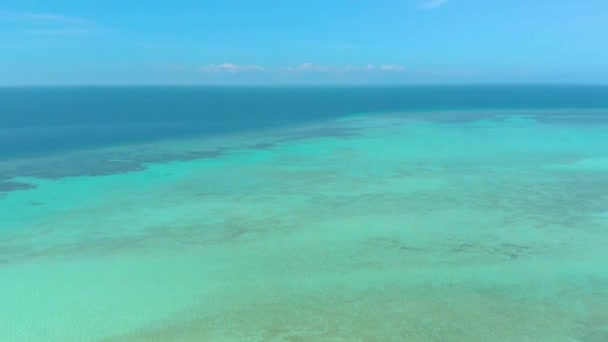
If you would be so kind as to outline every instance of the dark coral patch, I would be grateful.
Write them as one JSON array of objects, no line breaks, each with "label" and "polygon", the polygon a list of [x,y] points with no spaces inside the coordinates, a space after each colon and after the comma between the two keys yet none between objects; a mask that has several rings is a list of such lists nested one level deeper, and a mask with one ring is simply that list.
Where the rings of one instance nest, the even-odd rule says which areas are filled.
[{"label": "dark coral patch", "polygon": [[0,193],[2,192],[6,192],[20,190],[25,190],[32,189],[37,187],[36,185],[22,182],[8,181],[4,181],[0,182]]}]

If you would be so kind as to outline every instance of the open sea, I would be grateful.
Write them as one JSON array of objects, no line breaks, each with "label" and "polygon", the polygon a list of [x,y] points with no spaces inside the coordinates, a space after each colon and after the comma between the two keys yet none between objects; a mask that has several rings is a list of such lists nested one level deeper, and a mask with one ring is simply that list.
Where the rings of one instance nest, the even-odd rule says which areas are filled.
[{"label": "open sea", "polygon": [[608,341],[608,86],[512,86],[309,87],[42,87],[0,88],[0,341],[101,341],[105,342],[164,341]]}]

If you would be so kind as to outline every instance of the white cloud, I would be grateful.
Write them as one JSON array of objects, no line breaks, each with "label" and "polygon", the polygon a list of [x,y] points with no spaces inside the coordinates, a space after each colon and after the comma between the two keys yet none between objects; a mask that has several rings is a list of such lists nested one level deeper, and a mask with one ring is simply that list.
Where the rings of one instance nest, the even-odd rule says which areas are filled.
[{"label": "white cloud", "polygon": [[20,12],[6,11],[0,10],[0,20],[26,21],[31,22],[61,23],[66,24],[88,24],[92,23],[88,20],[83,18],[73,16],[69,16],[51,13],[38,13]]},{"label": "white cloud", "polygon": [[22,32],[30,35],[47,36],[74,36],[96,34],[112,33],[116,32],[115,30],[101,29],[94,29],[78,28],[73,29],[42,29],[26,30]]},{"label": "white cloud", "polygon": [[390,65],[382,65],[380,66],[380,70],[385,71],[396,71],[398,72],[405,71],[405,67],[398,65],[388,64]]},{"label": "white cloud", "polygon": [[312,63],[306,62],[296,66],[290,66],[279,69],[282,71],[293,72],[328,72],[332,70],[334,68],[327,66],[314,64]]},{"label": "white cloud", "polygon": [[442,6],[447,3],[448,0],[422,0],[419,6],[422,10],[423,9],[429,10],[438,8]]},{"label": "white cloud", "polygon": [[19,16],[26,20],[56,22],[63,23],[82,24],[86,24],[91,23],[87,19],[71,16],[67,16],[49,13],[23,13]]},{"label": "white cloud", "polygon": [[0,10],[0,22],[5,21],[16,23],[22,29],[14,31],[30,35],[57,36],[79,36],[93,34],[112,33],[117,31],[104,28],[92,21],[81,17],[61,15],[62,14],[48,13],[19,12]]},{"label": "white cloud", "polygon": [[333,66],[321,65],[310,63],[303,63],[298,66],[294,67],[286,67],[282,68],[283,71],[287,71],[318,72],[336,72],[340,73],[349,72],[371,72],[377,70],[393,72],[398,72],[405,71],[405,67],[398,65],[391,64],[376,66],[372,64],[368,64],[362,67],[360,66],[347,65],[345,66]]},{"label": "white cloud", "polygon": [[257,65],[240,65],[229,63],[221,63],[223,64],[210,65],[199,68],[200,72],[212,73],[223,72],[231,73],[252,72],[262,72],[267,70],[267,69]]},{"label": "white cloud", "polygon": [[355,66],[351,65],[335,66],[317,64],[306,62],[295,66],[275,67],[264,67],[257,65],[239,65],[230,63],[216,64],[209,65],[198,68],[199,72],[212,73],[224,72],[227,73],[261,72],[285,74],[320,73],[369,73],[381,71],[382,72],[402,72],[406,70],[404,66],[392,64],[388,64],[377,66],[372,64],[368,64],[364,66]]}]

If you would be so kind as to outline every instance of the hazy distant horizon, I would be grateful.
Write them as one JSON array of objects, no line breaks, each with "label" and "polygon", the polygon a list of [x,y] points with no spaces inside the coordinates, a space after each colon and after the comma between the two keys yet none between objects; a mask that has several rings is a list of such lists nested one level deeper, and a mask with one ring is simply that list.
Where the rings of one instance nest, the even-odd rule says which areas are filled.
[{"label": "hazy distant horizon", "polygon": [[342,83],[298,83],[292,84],[288,83],[266,84],[262,83],[244,84],[223,84],[217,83],[213,84],[197,83],[127,83],[123,84],[119,83],[71,83],[46,84],[42,83],[38,84],[0,84],[0,88],[44,88],[61,87],[65,88],[108,87],[206,87],[229,88],[363,88],[367,87],[372,88],[418,87],[467,87],[476,86],[499,87],[516,87],[520,86],[525,87],[608,87],[608,81],[604,83],[568,82],[545,83],[541,82],[479,82],[461,83],[455,82],[421,83],[356,83],[352,84]]}]

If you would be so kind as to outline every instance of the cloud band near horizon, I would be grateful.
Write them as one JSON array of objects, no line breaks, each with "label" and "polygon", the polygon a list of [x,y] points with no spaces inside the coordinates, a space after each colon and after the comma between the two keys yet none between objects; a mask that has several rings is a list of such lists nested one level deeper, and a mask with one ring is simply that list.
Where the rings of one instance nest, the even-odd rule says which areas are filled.
[{"label": "cloud band near horizon", "polygon": [[230,63],[214,64],[203,66],[196,69],[203,73],[230,73],[234,74],[239,73],[253,72],[274,73],[338,73],[361,72],[402,72],[406,70],[405,66],[393,64],[386,64],[380,65],[368,64],[364,66],[355,66],[349,65],[341,66],[323,65],[306,62],[296,66],[272,67],[266,67],[258,65],[241,65]]}]

